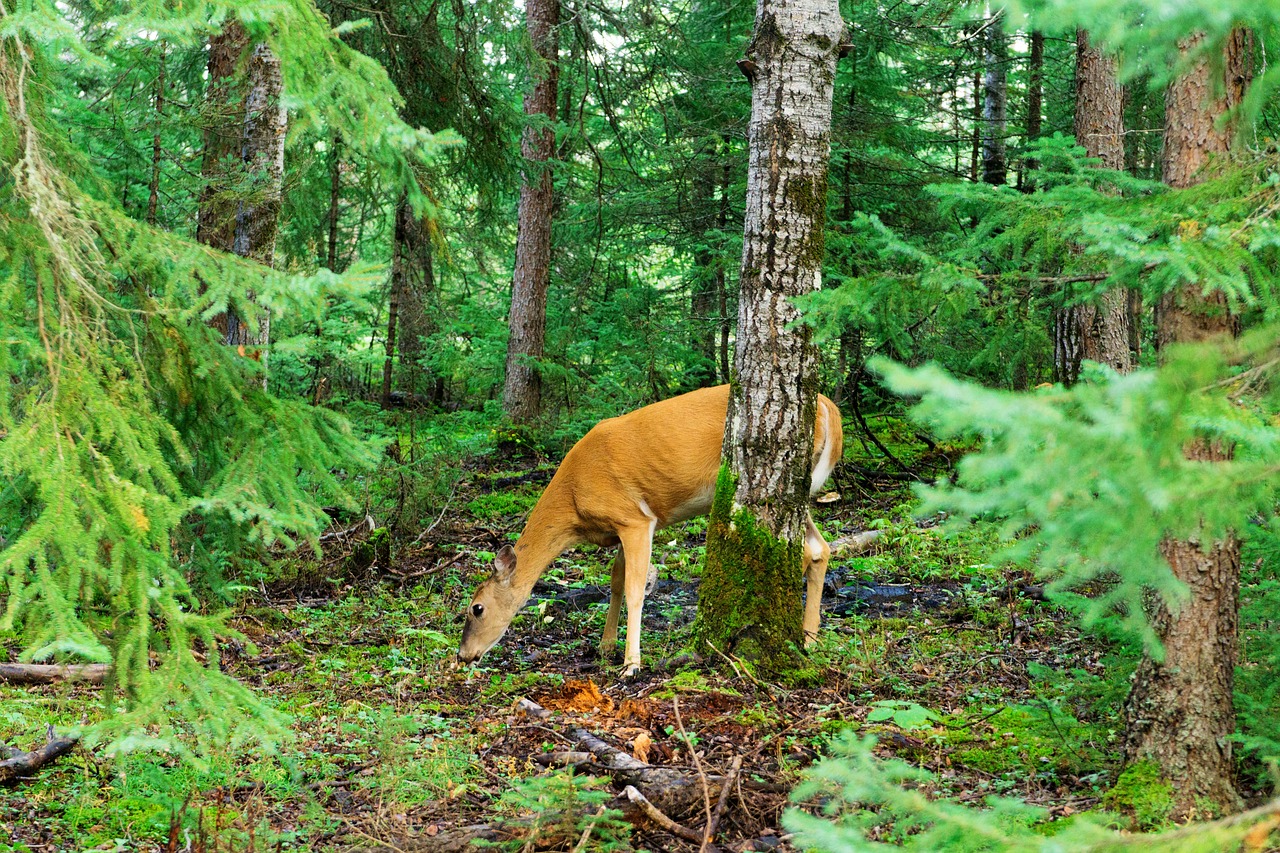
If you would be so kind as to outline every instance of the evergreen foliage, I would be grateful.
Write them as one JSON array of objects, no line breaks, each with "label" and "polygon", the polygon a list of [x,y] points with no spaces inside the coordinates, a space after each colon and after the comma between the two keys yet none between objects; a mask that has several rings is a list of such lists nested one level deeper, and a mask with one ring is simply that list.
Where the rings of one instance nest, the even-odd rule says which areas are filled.
[{"label": "evergreen foliage", "polygon": [[[261,391],[260,366],[219,345],[205,321],[231,305],[251,321],[257,308],[243,297],[250,290],[268,311],[319,313],[326,292],[354,292],[369,286],[370,270],[362,265],[345,278],[274,273],[140,223],[121,209],[57,126],[64,104],[49,94],[66,51],[88,69],[108,62],[97,48],[116,51],[140,32],[188,42],[213,29],[230,7],[148,5],[115,12],[104,43],[92,38],[101,9],[61,12],[39,3],[3,17],[0,74],[6,108],[0,120],[0,150],[13,179],[0,187],[5,386],[0,390],[0,464],[9,480],[4,499],[7,547],[0,553],[5,595],[4,628],[19,630],[28,660],[79,659],[109,662],[124,712],[94,732],[121,748],[154,747],[180,751],[279,730],[279,716],[218,670],[218,637],[230,635],[223,611],[205,611],[192,586],[221,587],[222,561],[196,559],[214,538],[223,552],[315,539],[328,519],[320,507],[329,500],[350,503],[337,473],[366,467],[371,456],[340,416]],[[381,110],[395,97],[380,68],[341,45],[309,5],[286,3],[237,9],[245,23],[276,38],[303,121],[326,122],[393,179],[403,182],[431,139]],[[236,726],[235,709],[244,709],[260,726]],[[108,689],[104,701],[115,711],[118,696]]]}]

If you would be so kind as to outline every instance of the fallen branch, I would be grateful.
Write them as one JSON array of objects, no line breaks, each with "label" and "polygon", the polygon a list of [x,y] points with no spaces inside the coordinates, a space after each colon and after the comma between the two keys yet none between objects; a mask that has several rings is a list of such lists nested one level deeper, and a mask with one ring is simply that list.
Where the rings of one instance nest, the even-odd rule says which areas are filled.
[{"label": "fallen branch", "polygon": [[622,796],[630,803],[635,806],[652,822],[669,833],[701,845],[704,839],[700,834],[674,821],[655,806],[634,786],[628,785],[624,790]]},{"label": "fallen branch", "polygon": [[868,550],[883,534],[884,530],[865,530],[848,536],[837,539],[831,543],[832,556],[856,556]]},{"label": "fallen branch", "polygon": [[102,684],[107,674],[108,664],[56,665],[9,663],[1,663],[0,668],[0,680],[15,684],[46,684],[64,681],[83,682],[94,684]]},{"label": "fallen branch", "polygon": [[726,782],[722,787],[719,798],[708,824],[704,832],[701,848],[701,853],[706,853],[714,838],[727,803],[729,793],[733,789],[742,766],[743,759],[741,755],[736,755],[732,762],[730,771],[726,778]]},{"label": "fallen branch", "polygon": [[0,762],[0,784],[12,784],[33,774],[45,765],[70,752],[78,741],[78,736],[58,738],[54,736],[53,726],[49,726],[46,745],[29,752],[23,752],[10,748],[4,750],[12,756]]}]

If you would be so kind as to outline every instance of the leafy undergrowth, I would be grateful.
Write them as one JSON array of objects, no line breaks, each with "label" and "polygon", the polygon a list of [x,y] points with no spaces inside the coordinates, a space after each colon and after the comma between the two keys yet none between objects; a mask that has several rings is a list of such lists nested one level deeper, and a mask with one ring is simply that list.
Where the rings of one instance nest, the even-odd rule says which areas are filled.
[{"label": "leafy undergrowth", "polygon": [[[262,585],[241,604],[235,624],[252,643],[224,648],[225,667],[291,717],[293,734],[276,755],[218,755],[198,769],[146,753],[117,759],[81,749],[0,797],[0,850],[326,850],[362,846],[404,849],[458,827],[574,804],[600,819],[588,827],[541,825],[545,843],[561,832],[567,850],[590,828],[584,850],[623,845],[652,850],[697,848],[661,831],[633,832],[599,809],[612,785],[545,768],[545,755],[567,749],[563,731],[578,724],[625,749],[644,752],[651,765],[722,774],[741,757],[742,780],[726,803],[716,842],[731,849],[789,848],[779,817],[803,771],[844,731],[879,736],[878,752],[933,771],[926,792],[969,804],[996,793],[1020,798],[1060,817],[1099,807],[1115,780],[1119,690],[1131,662],[1098,640],[1080,635],[1067,615],[1038,599],[1023,573],[995,565],[996,535],[982,526],[951,540],[911,520],[908,491],[845,481],[842,500],[821,504],[814,514],[831,541],[873,524],[886,529],[872,553],[834,558],[824,601],[824,633],[809,657],[813,664],[789,685],[762,685],[743,662],[726,658],[690,663],[685,655],[706,528],[700,520],[659,534],[654,552],[662,580],[646,604],[643,652],[650,666],[636,682],[619,683],[616,662],[600,660],[596,647],[604,619],[611,552],[583,547],[560,559],[500,645],[475,668],[452,671],[462,605],[500,545],[511,538],[546,477],[475,469],[466,472],[429,536],[403,542],[381,580],[353,582],[337,577],[295,588]],[[62,729],[102,715],[96,687],[0,687],[0,741],[27,748],[42,740],[48,723]],[[546,722],[517,714],[514,703],[526,696],[560,711]],[[706,822],[702,806],[670,817],[699,829]],[[343,563],[323,563],[332,575]]]}]

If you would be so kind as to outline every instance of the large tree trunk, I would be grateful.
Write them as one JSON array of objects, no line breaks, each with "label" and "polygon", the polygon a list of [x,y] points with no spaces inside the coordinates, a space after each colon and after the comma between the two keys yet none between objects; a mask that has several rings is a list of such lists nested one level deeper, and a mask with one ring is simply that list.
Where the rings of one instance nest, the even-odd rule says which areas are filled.
[{"label": "large tree trunk", "polygon": [[[199,242],[272,266],[282,197],[286,112],[281,99],[282,83],[280,63],[264,43],[251,45],[243,27],[233,18],[210,41],[208,106],[210,114],[206,132],[202,173],[205,183],[200,202],[197,235]],[[231,308],[210,320],[227,344],[258,360],[262,359],[269,335],[269,313],[260,309],[257,320],[251,327]],[[237,189],[247,178],[251,191]]]},{"label": "large tree trunk", "polygon": [[1007,183],[1007,79],[1008,39],[1004,29],[1004,12],[998,12],[986,29],[983,117],[983,182],[1001,187]]},{"label": "large tree trunk", "polygon": [[[1125,755],[1129,762],[1152,760],[1173,784],[1177,817],[1193,817],[1208,809],[1237,809],[1242,803],[1235,789],[1231,736],[1235,730],[1233,682],[1238,653],[1238,618],[1240,541],[1231,533],[1223,539],[1209,542],[1196,535],[1187,540],[1165,540],[1160,549],[1190,595],[1175,614],[1158,601],[1153,607],[1152,619],[1164,648],[1163,661],[1146,655],[1137,670],[1126,706]],[[1164,178],[1173,187],[1187,187],[1199,181],[1206,165],[1229,154],[1232,128],[1218,126],[1217,119],[1240,101],[1251,79],[1252,35],[1241,29],[1229,38],[1224,57],[1225,86],[1214,86],[1210,63],[1203,59],[1170,85],[1166,100]],[[1198,341],[1233,332],[1234,321],[1221,294],[1206,295],[1193,283],[1161,299],[1156,336],[1160,344]],[[1187,458],[1204,464],[1231,459],[1234,448],[1220,441],[1195,440],[1186,449]],[[1191,48],[1202,36],[1193,36],[1182,47]]]},{"label": "large tree trunk", "polygon": [[526,0],[525,7],[529,37],[537,57],[530,70],[534,86],[523,98],[527,122],[520,147],[525,164],[522,174],[518,218],[518,233],[510,315],[503,410],[512,421],[525,424],[537,416],[541,407],[541,379],[532,361],[542,357],[544,350],[547,293],[549,284],[554,195],[550,161],[554,153],[554,125],[557,109],[559,0]]},{"label": "large tree trunk", "polygon": [[[1055,341],[1074,341],[1076,347],[1060,346],[1055,349],[1055,367],[1059,380],[1070,385],[1077,378],[1081,358],[1102,363],[1122,373],[1131,371],[1134,366],[1131,338],[1132,315],[1129,292],[1113,289],[1091,303],[1065,306],[1055,311]],[[1122,90],[1118,82],[1115,61],[1090,44],[1087,32],[1082,29],[1077,32],[1075,135],[1089,157],[1099,159],[1103,167],[1117,170],[1124,169]],[[1062,298],[1069,300],[1071,294],[1065,293]]]},{"label": "large tree trunk", "polygon": [[734,373],[725,432],[724,461],[713,505],[705,570],[699,594],[697,636],[722,649],[731,644],[771,672],[794,665],[792,649],[803,643],[800,586],[807,520],[813,431],[817,401],[816,355],[807,329],[793,325],[799,315],[791,299],[820,287],[834,75],[843,26],[836,0],[758,0],[754,37],[744,64],[752,81],[752,115],[749,127],[749,168]]}]

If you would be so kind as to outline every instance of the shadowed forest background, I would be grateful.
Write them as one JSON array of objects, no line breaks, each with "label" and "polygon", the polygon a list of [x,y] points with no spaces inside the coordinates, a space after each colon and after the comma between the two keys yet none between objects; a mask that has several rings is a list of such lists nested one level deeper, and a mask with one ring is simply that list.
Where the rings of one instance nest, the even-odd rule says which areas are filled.
[{"label": "shadowed forest background", "polygon": [[613,550],[581,545],[555,561],[502,641],[473,669],[453,669],[464,609],[572,446],[597,422],[698,388],[743,381],[736,368],[753,97],[772,9],[831,6],[818,0],[524,0],[0,2],[0,562],[0,850],[465,850],[875,850],[1277,849],[1280,620],[1278,247],[1280,94],[1267,51],[1280,35],[1280,2],[843,1],[843,39],[823,47],[835,63],[825,187],[787,200],[818,227],[802,254],[821,286],[795,300],[803,320],[773,317],[812,357],[807,383],[842,409],[845,453],[812,513],[833,549],[818,641],[781,668],[707,639],[696,615],[709,542],[703,517],[660,530],[652,546],[659,579],[644,608],[644,669],[625,681],[611,648],[600,653]]}]

